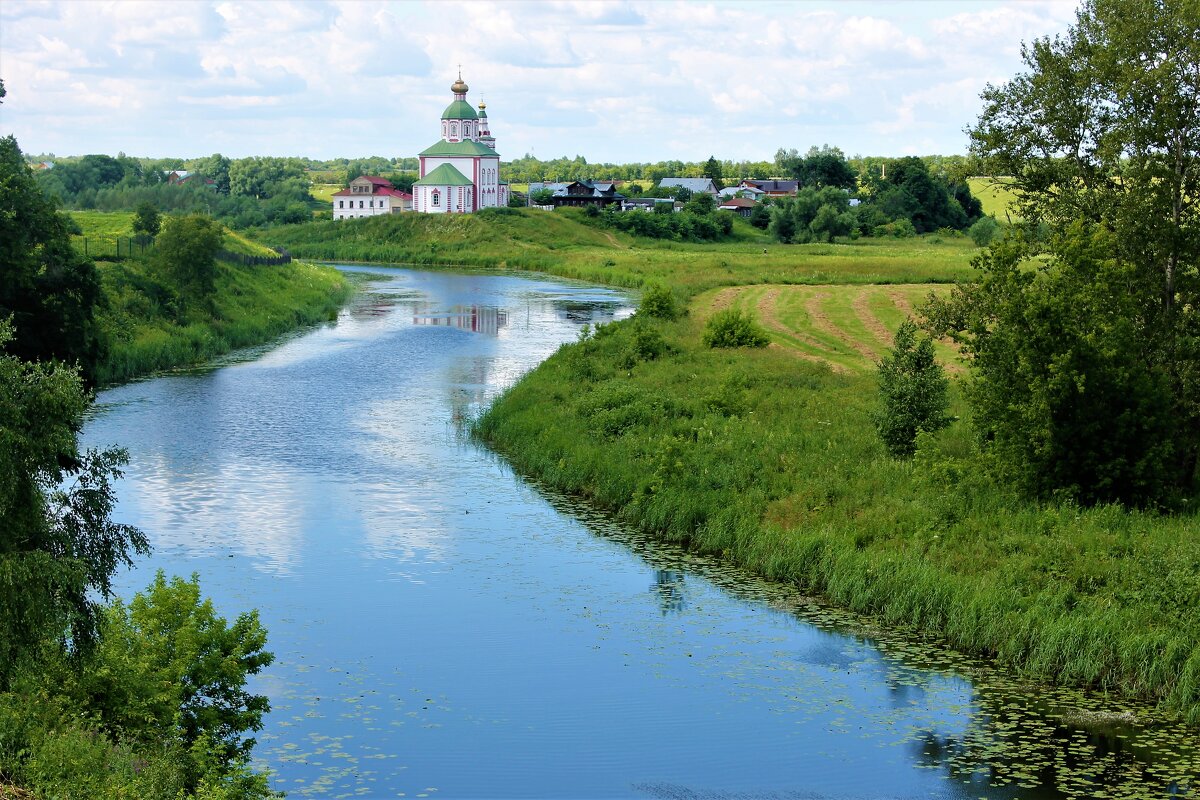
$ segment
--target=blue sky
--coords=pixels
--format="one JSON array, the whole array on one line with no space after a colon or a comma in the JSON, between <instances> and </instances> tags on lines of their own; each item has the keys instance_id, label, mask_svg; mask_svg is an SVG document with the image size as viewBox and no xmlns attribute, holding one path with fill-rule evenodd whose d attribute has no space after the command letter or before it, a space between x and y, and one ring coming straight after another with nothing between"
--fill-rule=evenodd
<instances>
[{"instance_id":1,"label":"blue sky","mask_svg":"<svg viewBox=\"0 0 1200 800\"><path fill-rule=\"evenodd\" d=\"M414 155L438 138L438 120L460 63L473 103L485 98L501 157L582 155L590 161L702 160L710 156L768 161L779 147L840 146L849 156L965 153L964 129L979 114L979 93L988 82L1003 82L1020 69L1020 42L1067 30L1077 3L1046 0L1011 2L467 2L291 2L80 0L5 0L0 6L0 72L9 94L0 110L0 133L15 133L25 152L76 155L94 152L159 157L299 155L317 158Z\"/></svg>"}]
</instances>

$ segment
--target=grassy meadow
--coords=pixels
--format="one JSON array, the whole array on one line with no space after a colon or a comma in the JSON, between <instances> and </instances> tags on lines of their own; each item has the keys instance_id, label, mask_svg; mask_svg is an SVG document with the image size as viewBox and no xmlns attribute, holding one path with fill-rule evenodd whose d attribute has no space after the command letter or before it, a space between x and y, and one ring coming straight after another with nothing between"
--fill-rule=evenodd
<instances>
[{"instance_id":1,"label":"grassy meadow","mask_svg":"<svg viewBox=\"0 0 1200 800\"><path fill-rule=\"evenodd\" d=\"M1015 205L1016 197L1008 186L1009 181L1004 178L974 177L968 179L968 184L973 195L981 201L984 214L991 215L1002 222L1008 219Z\"/></svg>"},{"instance_id":2,"label":"grassy meadow","mask_svg":"<svg viewBox=\"0 0 1200 800\"><path fill-rule=\"evenodd\" d=\"M890 458L874 433L875 378L864 350L879 351L881 340L852 308L860 296L887 316L886 294L807 287L793 299L803 308L821 292L834 333L815 330L811 314L796 315L788 328L822 340L829 353L767 325L773 347L721 351L702 346L703 319L717 303L703 295L679 321L638 320L604 327L587 341L566 345L503 396L476 424L476 432L524 473L556 489L574 494L655 535L726 559L896 627L939 637L953 648L992 659L1024 677L1108 692L1156 704L1161 711L1200 724L1200 619L1189 612L1200 600L1200 542L1195 515L1166 517L1114 507L1092 508L1025 502L988 478L963 422L922 441L912 462ZM955 388L951 413L967 412ZM751 291L739 294L747 304L758 304ZM647 347L659 335L662 348Z\"/></svg>"},{"instance_id":3,"label":"grassy meadow","mask_svg":"<svg viewBox=\"0 0 1200 800\"><path fill-rule=\"evenodd\" d=\"M218 260L212 307L205 309L186 309L155 269L150 249L145 254L119 261L97 260L106 301L97 316L109 349L97 377L101 384L115 383L155 371L199 363L235 349L262 343L296 328L330 319L353 291L345 276L330 268L297 261L278 266L244 266ZM73 238L81 251L84 236L92 242L108 237L131 237L133 214L120 212L71 212L84 234ZM275 252L234 232L226 231L223 246L233 253L273 256Z\"/></svg>"}]
</instances>

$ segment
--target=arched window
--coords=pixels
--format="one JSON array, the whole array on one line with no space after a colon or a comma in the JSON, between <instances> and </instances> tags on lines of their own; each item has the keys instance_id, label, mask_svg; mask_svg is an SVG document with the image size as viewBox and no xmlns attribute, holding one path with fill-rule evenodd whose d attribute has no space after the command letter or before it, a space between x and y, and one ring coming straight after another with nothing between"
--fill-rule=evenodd
<instances>
[{"instance_id":1,"label":"arched window","mask_svg":"<svg viewBox=\"0 0 1200 800\"><path fill-rule=\"evenodd\" d=\"M432 204L435 208L440 206L440 196L439 192L435 190L432 194Z\"/></svg>"}]
</instances>

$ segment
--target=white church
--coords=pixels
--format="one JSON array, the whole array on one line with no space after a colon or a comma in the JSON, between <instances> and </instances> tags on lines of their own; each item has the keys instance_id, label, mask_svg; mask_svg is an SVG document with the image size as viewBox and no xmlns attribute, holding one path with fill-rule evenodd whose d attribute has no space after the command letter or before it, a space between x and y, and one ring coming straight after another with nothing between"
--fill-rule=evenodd
<instances>
[{"instance_id":1,"label":"white church","mask_svg":"<svg viewBox=\"0 0 1200 800\"><path fill-rule=\"evenodd\" d=\"M419 179L413 184L413 211L429 213L469 213L485 208L506 206L509 199L509 185L499 180L500 157L495 149L495 140L490 133L485 103L481 102L477 112L466 100L468 86L462 81L461 74L451 88L453 99L441 116L441 140L419 153Z\"/></svg>"}]
</instances>

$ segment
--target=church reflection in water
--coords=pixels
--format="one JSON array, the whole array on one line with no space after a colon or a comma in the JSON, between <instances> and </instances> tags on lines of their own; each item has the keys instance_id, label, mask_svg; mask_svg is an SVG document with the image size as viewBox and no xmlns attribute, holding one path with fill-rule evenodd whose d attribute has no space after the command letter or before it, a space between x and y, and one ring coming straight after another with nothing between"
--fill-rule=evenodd
<instances>
[{"instance_id":1,"label":"church reflection in water","mask_svg":"<svg viewBox=\"0 0 1200 800\"><path fill-rule=\"evenodd\" d=\"M491 306L471 305L469 306L454 306L448 311L432 311L433 306L421 306L414 311L413 325L453 327L490 336L497 336L500 329L508 325L508 311Z\"/></svg>"}]
</instances>

